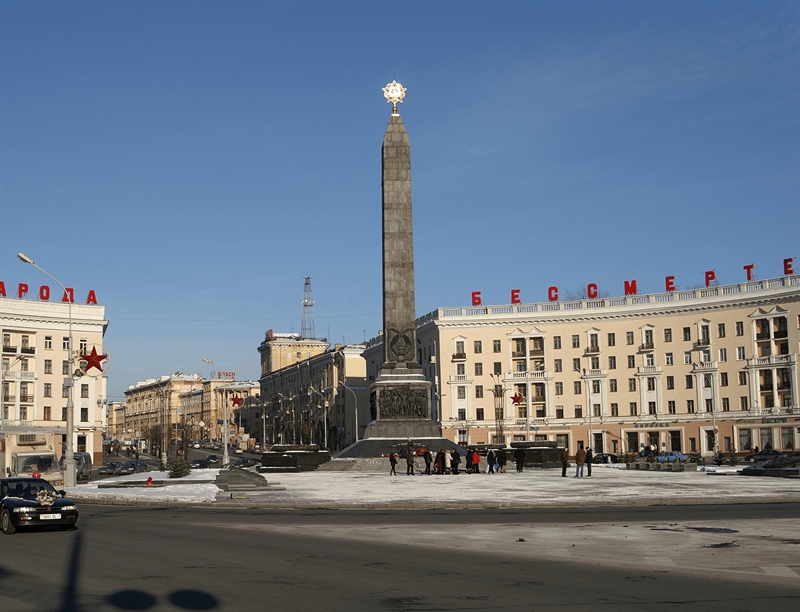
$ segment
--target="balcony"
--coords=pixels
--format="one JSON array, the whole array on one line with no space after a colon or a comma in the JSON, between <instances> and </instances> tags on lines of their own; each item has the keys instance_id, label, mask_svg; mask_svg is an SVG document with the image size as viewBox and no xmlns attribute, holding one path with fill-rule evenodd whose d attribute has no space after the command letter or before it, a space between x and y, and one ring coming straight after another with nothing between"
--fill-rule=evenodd
<instances>
[{"instance_id":1,"label":"balcony","mask_svg":"<svg viewBox=\"0 0 800 612\"><path fill-rule=\"evenodd\" d=\"M467 357L466 353L454 353L452 357L452 361L465 361Z\"/></svg>"},{"instance_id":2,"label":"balcony","mask_svg":"<svg viewBox=\"0 0 800 612\"><path fill-rule=\"evenodd\" d=\"M653 351L654 349L654 345L653 341L648 343L644 343L640 345L639 350L640 352Z\"/></svg>"},{"instance_id":3,"label":"balcony","mask_svg":"<svg viewBox=\"0 0 800 612\"><path fill-rule=\"evenodd\" d=\"M769 340L770 339L770 335L769 331L765 331L767 332L763 332L757 333L756 338L757 341Z\"/></svg>"},{"instance_id":4,"label":"balcony","mask_svg":"<svg viewBox=\"0 0 800 612\"><path fill-rule=\"evenodd\" d=\"M17 352L17 348L14 344L14 346L10 345L3 345L3 353L12 353L16 354Z\"/></svg>"},{"instance_id":5,"label":"balcony","mask_svg":"<svg viewBox=\"0 0 800 612\"><path fill-rule=\"evenodd\" d=\"M464 383L471 382L471 377L467 375L452 375L449 377L449 381L452 382Z\"/></svg>"},{"instance_id":6,"label":"balcony","mask_svg":"<svg viewBox=\"0 0 800 612\"><path fill-rule=\"evenodd\" d=\"M545 381L547 377L547 370L539 370L537 371L509 372L508 376L513 379L518 380L522 379L524 380Z\"/></svg>"},{"instance_id":7,"label":"balcony","mask_svg":"<svg viewBox=\"0 0 800 612\"><path fill-rule=\"evenodd\" d=\"M22 354L35 354L35 347L23 347L20 349Z\"/></svg>"},{"instance_id":8,"label":"balcony","mask_svg":"<svg viewBox=\"0 0 800 612\"><path fill-rule=\"evenodd\" d=\"M708 338L699 338L696 343L696 347L700 348L701 347L709 347L711 344L711 340Z\"/></svg>"},{"instance_id":9,"label":"balcony","mask_svg":"<svg viewBox=\"0 0 800 612\"><path fill-rule=\"evenodd\" d=\"M600 348L599 345L590 345L585 349L584 354L585 356L598 354L600 352Z\"/></svg>"},{"instance_id":10,"label":"balcony","mask_svg":"<svg viewBox=\"0 0 800 612\"><path fill-rule=\"evenodd\" d=\"M657 375L661 374L661 366L639 366L637 372L638 375Z\"/></svg>"},{"instance_id":11,"label":"balcony","mask_svg":"<svg viewBox=\"0 0 800 612\"><path fill-rule=\"evenodd\" d=\"M602 369L586 369L583 377L584 379L593 378L601 378L606 376L606 372Z\"/></svg>"},{"instance_id":12,"label":"balcony","mask_svg":"<svg viewBox=\"0 0 800 612\"><path fill-rule=\"evenodd\" d=\"M544 356L544 350L543 348L541 349L531 349L529 352L529 356L531 357Z\"/></svg>"},{"instance_id":13,"label":"balcony","mask_svg":"<svg viewBox=\"0 0 800 612\"><path fill-rule=\"evenodd\" d=\"M795 361L794 356L790 354L784 355L775 355L755 357L747 360L748 364L748 367L768 367L778 365L793 365Z\"/></svg>"},{"instance_id":14,"label":"balcony","mask_svg":"<svg viewBox=\"0 0 800 612\"><path fill-rule=\"evenodd\" d=\"M774 340L775 339L780 339L787 338L788 334L788 331L784 329L785 330L776 330L773 335Z\"/></svg>"},{"instance_id":15,"label":"balcony","mask_svg":"<svg viewBox=\"0 0 800 612\"><path fill-rule=\"evenodd\" d=\"M524 358L526 355L524 350L520 350L522 351L513 351L511 356L513 357L511 358Z\"/></svg>"}]
</instances>

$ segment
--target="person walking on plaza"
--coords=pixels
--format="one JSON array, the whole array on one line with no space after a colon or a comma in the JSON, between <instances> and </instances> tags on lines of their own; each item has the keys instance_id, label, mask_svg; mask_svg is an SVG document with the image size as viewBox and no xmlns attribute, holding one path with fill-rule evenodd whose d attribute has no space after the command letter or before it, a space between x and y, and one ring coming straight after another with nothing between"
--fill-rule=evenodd
<instances>
[{"instance_id":1,"label":"person walking on plaza","mask_svg":"<svg viewBox=\"0 0 800 612\"><path fill-rule=\"evenodd\" d=\"M389 460L391 468L390 471L390 475L397 475L396 472L397 457L395 453L391 452L389 455Z\"/></svg>"},{"instance_id":2,"label":"person walking on plaza","mask_svg":"<svg viewBox=\"0 0 800 612\"><path fill-rule=\"evenodd\" d=\"M525 456L525 452L524 448L517 448L514 453L514 457L516 465L516 469L517 473L523 473L523 468Z\"/></svg>"},{"instance_id":3,"label":"person walking on plaza","mask_svg":"<svg viewBox=\"0 0 800 612\"><path fill-rule=\"evenodd\" d=\"M431 473L431 464L433 460L431 451L426 448L423 457L426 466L425 469L425 474L430 475Z\"/></svg>"},{"instance_id":4,"label":"person walking on plaza","mask_svg":"<svg viewBox=\"0 0 800 612\"><path fill-rule=\"evenodd\" d=\"M444 452L444 463L443 467L444 469L443 473L446 474L450 472L451 468L452 457L451 450L449 449Z\"/></svg>"},{"instance_id":5,"label":"person walking on plaza","mask_svg":"<svg viewBox=\"0 0 800 612\"><path fill-rule=\"evenodd\" d=\"M472 450L472 458L473 470L476 474L480 472L480 455L477 450Z\"/></svg>"},{"instance_id":6,"label":"person walking on plaza","mask_svg":"<svg viewBox=\"0 0 800 612\"><path fill-rule=\"evenodd\" d=\"M414 454L413 449L409 447L407 450L406 455L407 471L407 475L414 475Z\"/></svg>"},{"instance_id":7,"label":"person walking on plaza","mask_svg":"<svg viewBox=\"0 0 800 612\"><path fill-rule=\"evenodd\" d=\"M440 449L437 454L435 460L435 472L440 475L444 473L444 469L445 453L443 449Z\"/></svg>"},{"instance_id":8,"label":"person walking on plaza","mask_svg":"<svg viewBox=\"0 0 800 612\"><path fill-rule=\"evenodd\" d=\"M567 470L569 466L569 456L566 447L562 449L560 457L562 465L562 477L567 477Z\"/></svg>"},{"instance_id":9,"label":"person walking on plaza","mask_svg":"<svg viewBox=\"0 0 800 612\"><path fill-rule=\"evenodd\" d=\"M458 467L460 463L460 452L455 448L452 452L451 464L451 468L452 474L456 475L460 474L459 473Z\"/></svg>"},{"instance_id":10,"label":"person walking on plaza","mask_svg":"<svg viewBox=\"0 0 800 612\"><path fill-rule=\"evenodd\" d=\"M487 453L487 473L492 474L494 473L495 459L495 454L493 449L489 449Z\"/></svg>"},{"instance_id":11,"label":"person walking on plaza","mask_svg":"<svg viewBox=\"0 0 800 612\"><path fill-rule=\"evenodd\" d=\"M468 448L465 457L465 464L466 462L465 469L466 473L472 473L473 469L473 455L471 450Z\"/></svg>"},{"instance_id":12,"label":"person walking on plaza","mask_svg":"<svg viewBox=\"0 0 800 612\"><path fill-rule=\"evenodd\" d=\"M506 471L507 458L506 454L505 449L499 449L496 454L498 469L498 473L505 473Z\"/></svg>"},{"instance_id":13,"label":"person walking on plaza","mask_svg":"<svg viewBox=\"0 0 800 612\"><path fill-rule=\"evenodd\" d=\"M576 472L575 477L583 477L586 458L587 453L583 448L579 448L576 454Z\"/></svg>"},{"instance_id":14,"label":"person walking on plaza","mask_svg":"<svg viewBox=\"0 0 800 612\"><path fill-rule=\"evenodd\" d=\"M592 473L592 469L593 453L591 447L587 449L586 456L586 465L587 477L591 477Z\"/></svg>"}]
</instances>

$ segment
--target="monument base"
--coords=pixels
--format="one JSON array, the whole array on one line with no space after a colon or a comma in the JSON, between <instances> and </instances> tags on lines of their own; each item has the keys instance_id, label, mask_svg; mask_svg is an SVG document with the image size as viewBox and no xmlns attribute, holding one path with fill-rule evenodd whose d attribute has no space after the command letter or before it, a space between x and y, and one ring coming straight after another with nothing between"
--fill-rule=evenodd
<instances>
[{"instance_id":1,"label":"monument base","mask_svg":"<svg viewBox=\"0 0 800 612\"><path fill-rule=\"evenodd\" d=\"M410 438L414 439L419 438L441 438L441 430L439 426L431 420L419 419L385 419L372 422L366 428L364 434L364 439L375 438L400 438L405 439Z\"/></svg>"},{"instance_id":2,"label":"monument base","mask_svg":"<svg viewBox=\"0 0 800 612\"><path fill-rule=\"evenodd\" d=\"M359 440L338 453L335 457L349 459L360 458L364 459L371 458L387 457L391 452L398 453L407 448L409 437L385 438L373 437ZM467 452L465 448L450 440L438 436L436 437L411 437L411 443L415 449L424 447L437 452L443 449L457 450L462 456Z\"/></svg>"}]
</instances>

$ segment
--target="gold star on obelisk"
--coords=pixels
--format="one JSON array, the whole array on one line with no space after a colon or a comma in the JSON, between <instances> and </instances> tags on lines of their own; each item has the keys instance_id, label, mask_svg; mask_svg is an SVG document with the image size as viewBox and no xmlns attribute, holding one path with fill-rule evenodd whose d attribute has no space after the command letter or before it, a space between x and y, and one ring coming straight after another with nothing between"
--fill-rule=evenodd
<instances>
[{"instance_id":1,"label":"gold star on obelisk","mask_svg":"<svg viewBox=\"0 0 800 612\"><path fill-rule=\"evenodd\" d=\"M392 114L397 115L397 103L402 103L405 96L406 88L396 81L392 81L383 88L384 96L388 103L392 103L393 107L392 110Z\"/></svg>"}]
</instances>

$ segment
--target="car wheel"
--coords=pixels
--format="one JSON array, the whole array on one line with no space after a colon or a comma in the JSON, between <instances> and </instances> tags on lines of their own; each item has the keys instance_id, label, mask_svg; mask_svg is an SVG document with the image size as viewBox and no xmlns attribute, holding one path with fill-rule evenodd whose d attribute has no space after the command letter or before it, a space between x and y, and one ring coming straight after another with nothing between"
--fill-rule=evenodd
<instances>
[{"instance_id":1,"label":"car wheel","mask_svg":"<svg viewBox=\"0 0 800 612\"><path fill-rule=\"evenodd\" d=\"M756 463L755 462L755 458L750 458L749 461L752 464Z\"/></svg>"},{"instance_id":2,"label":"car wheel","mask_svg":"<svg viewBox=\"0 0 800 612\"><path fill-rule=\"evenodd\" d=\"M16 528L12 523L10 514L7 510L3 510L0 516L0 528L4 534L8 535L12 535L16 532Z\"/></svg>"}]
</instances>

